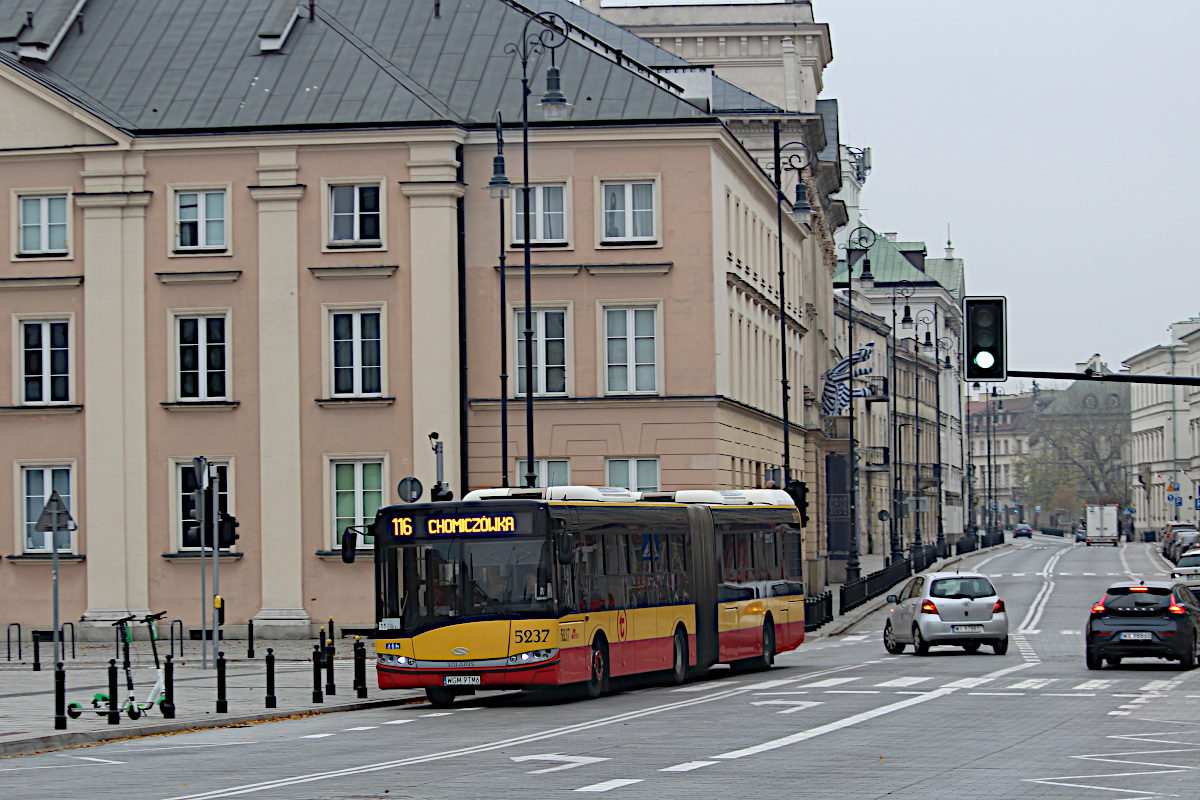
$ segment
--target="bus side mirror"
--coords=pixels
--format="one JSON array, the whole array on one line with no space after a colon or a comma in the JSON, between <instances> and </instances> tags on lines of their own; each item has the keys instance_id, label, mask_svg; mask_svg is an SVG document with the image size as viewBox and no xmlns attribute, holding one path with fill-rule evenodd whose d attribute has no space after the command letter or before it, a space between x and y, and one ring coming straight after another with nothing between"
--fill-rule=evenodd
<instances>
[{"instance_id":1,"label":"bus side mirror","mask_svg":"<svg viewBox=\"0 0 1200 800\"><path fill-rule=\"evenodd\" d=\"M354 563L356 554L356 544L357 534L352 528L348 528L342 533L341 546L341 557L344 563L350 564Z\"/></svg>"}]
</instances>

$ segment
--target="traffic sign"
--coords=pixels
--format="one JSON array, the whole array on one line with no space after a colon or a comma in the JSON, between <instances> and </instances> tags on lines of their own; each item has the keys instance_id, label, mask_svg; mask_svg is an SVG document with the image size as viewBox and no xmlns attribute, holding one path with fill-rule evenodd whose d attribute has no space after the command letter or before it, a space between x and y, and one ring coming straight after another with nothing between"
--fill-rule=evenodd
<instances>
[{"instance_id":1,"label":"traffic sign","mask_svg":"<svg viewBox=\"0 0 1200 800\"><path fill-rule=\"evenodd\" d=\"M414 503L418 501L422 495L423 489L421 482L416 477L406 477L399 482L397 489L398 494L402 502L407 503Z\"/></svg>"},{"instance_id":2,"label":"traffic sign","mask_svg":"<svg viewBox=\"0 0 1200 800\"><path fill-rule=\"evenodd\" d=\"M49 532L68 531L73 529L74 522L65 504L57 491L54 491L43 509L35 526L35 532Z\"/></svg>"},{"instance_id":3,"label":"traffic sign","mask_svg":"<svg viewBox=\"0 0 1200 800\"><path fill-rule=\"evenodd\" d=\"M1168 505L1174 504L1176 500L1176 495L1171 493L1166 494L1166 501Z\"/></svg>"},{"instance_id":4,"label":"traffic sign","mask_svg":"<svg viewBox=\"0 0 1200 800\"><path fill-rule=\"evenodd\" d=\"M1195 499L1195 510L1200 511L1200 498Z\"/></svg>"},{"instance_id":5,"label":"traffic sign","mask_svg":"<svg viewBox=\"0 0 1200 800\"><path fill-rule=\"evenodd\" d=\"M1176 507L1178 507L1182 505L1182 496L1180 495L1176 495L1175 497L1175 501L1174 503Z\"/></svg>"},{"instance_id":6,"label":"traffic sign","mask_svg":"<svg viewBox=\"0 0 1200 800\"><path fill-rule=\"evenodd\" d=\"M1040 505L1036 505L1038 506L1035 506L1035 511L1039 513L1042 511L1042 507Z\"/></svg>"}]
</instances>

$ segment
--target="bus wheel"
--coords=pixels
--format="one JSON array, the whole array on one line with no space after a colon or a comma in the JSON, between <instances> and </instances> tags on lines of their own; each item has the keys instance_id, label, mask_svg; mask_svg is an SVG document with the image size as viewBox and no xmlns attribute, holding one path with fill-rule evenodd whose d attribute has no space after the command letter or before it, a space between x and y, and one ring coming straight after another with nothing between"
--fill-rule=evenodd
<instances>
[{"instance_id":1,"label":"bus wheel","mask_svg":"<svg viewBox=\"0 0 1200 800\"><path fill-rule=\"evenodd\" d=\"M769 617L764 624L762 637L763 639L763 655L757 661L756 667L761 670L770 670L773 666L776 646L774 628L772 620Z\"/></svg>"},{"instance_id":2,"label":"bus wheel","mask_svg":"<svg viewBox=\"0 0 1200 800\"><path fill-rule=\"evenodd\" d=\"M455 694L452 690L442 687L426 687L425 691L429 702L434 708L446 708L452 706L455 698Z\"/></svg>"},{"instance_id":3,"label":"bus wheel","mask_svg":"<svg viewBox=\"0 0 1200 800\"><path fill-rule=\"evenodd\" d=\"M683 629L677 628L673 642L673 665L671 677L672 684L681 685L687 681L688 675L688 649Z\"/></svg>"},{"instance_id":4,"label":"bus wheel","mask_svg":"<svg viewBox=\"0 0 1200 800\"><path fill-rule=\"evenodd\" d=\"M590 678L586 683L587 696L591 699L596 699L608 690L609 680L609 673L608 652L606 642L601 638L597 638L592 645Z\"/></svg>"}]
</instances>

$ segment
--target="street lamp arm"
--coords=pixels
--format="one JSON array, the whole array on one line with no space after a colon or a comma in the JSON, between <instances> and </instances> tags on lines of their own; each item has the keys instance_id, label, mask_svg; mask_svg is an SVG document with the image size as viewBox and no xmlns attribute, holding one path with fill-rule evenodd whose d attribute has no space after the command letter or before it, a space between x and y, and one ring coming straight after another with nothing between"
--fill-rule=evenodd
<instances>
[{"instance_id":1,"label":"street lamp arm","mask_svg":"<svg viewBox=\"0 0 1200 800\"><path fill-rule=\"evenodd\" d=\"M570 26L562 16L552 12L539 12L528 19L525 24L519 41L506 44L503 51L507 54L515 55L521 60L523 71L532 56L548 51L552 51L566 43ZM536 22L542 26L541 30L530 31L530 26Z\"/></svg>"}]
</instances>

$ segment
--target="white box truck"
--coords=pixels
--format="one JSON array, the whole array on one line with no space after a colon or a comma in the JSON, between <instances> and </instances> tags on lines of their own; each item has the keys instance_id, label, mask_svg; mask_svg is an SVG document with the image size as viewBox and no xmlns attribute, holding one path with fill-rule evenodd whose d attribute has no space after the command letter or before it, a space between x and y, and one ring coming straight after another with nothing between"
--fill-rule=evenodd
<instances>
[{"instance_id":1,"label":"white box truck","mask_svg":"<svg viewBox=\"0 0 1200 800\"><path fill-rule=\"evenodd\" d=\"M1095 544L1111 544L1116 547L1119 543L1118 522L1118 513L1119 507L1115 505L1087 505L1086 510L1086 542L1088 546Z\"/></svg>"}]
</instances>

